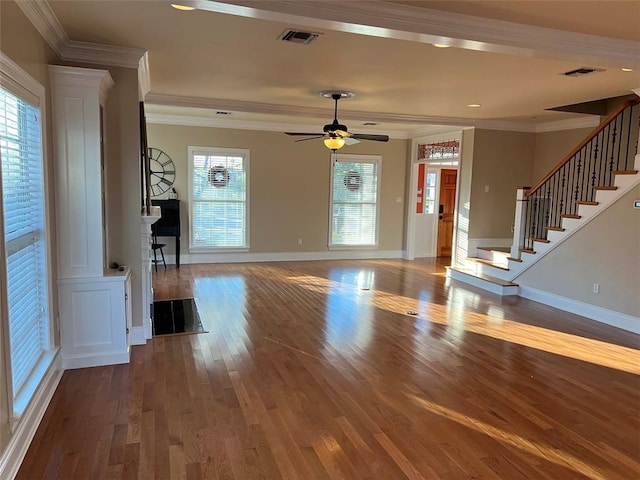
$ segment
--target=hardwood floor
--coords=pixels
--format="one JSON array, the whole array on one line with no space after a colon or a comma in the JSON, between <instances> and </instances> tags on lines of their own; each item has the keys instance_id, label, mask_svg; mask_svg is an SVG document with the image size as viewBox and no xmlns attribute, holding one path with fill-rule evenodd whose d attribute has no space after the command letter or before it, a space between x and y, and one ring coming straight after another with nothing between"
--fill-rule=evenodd
<instances>
[{"instance_id":1,"label":"hardwood floor","mask_svg":"<svg viewBox=\"0 0 640 480\"><path fill-rule=\"evenodd\" d=\"M133 347L131 364L66 371L19 472L18 479L340 479L492 479L609 480L639 478L640 466L640 344L638 336L520 298L501 298L445 279L443 267L433 260L414 261L382 260L212 265L187 265L154 274L156 300L195 297L207 334L157 337L145 345Z\"/></svg>"}]
</instances>

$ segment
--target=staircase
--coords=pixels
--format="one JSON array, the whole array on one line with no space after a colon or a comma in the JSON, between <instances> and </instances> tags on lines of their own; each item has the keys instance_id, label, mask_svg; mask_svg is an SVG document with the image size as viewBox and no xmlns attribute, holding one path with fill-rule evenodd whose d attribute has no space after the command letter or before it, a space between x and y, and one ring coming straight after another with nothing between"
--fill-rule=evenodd
<instances>
[{"instance_id":1,"label":"staircase","mask_svg":"<svg viewBox=\"0 0 640 480\"><path fill-rule=\"evenodd\" d=\"M478 247L477 256L458 261L456 266L449 269L449 276L501 295L517 295L519 290L516 280L524 272L600 214L640 182L640 155L638 151L638 141L640 98L624 103L608 117L533 188L522 187L517 190L513 244L511 248L495 247Z\"/></svg>"}]
</instances>

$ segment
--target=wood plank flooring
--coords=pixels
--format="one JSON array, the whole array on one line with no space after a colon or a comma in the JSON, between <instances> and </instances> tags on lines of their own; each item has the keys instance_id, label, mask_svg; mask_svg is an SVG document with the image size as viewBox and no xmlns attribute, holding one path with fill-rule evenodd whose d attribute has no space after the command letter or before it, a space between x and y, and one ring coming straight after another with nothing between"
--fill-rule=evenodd
<instances>
[{"instance_id":1,"label":"wood plank flooring","mask_svg":"<svg viewBox=\"0 0 640 480\"><path fill-rule=\"evenodd\" d=\"M17 479L191 479L349 479L471 479L610 480L640 478L640 357L638 336L520 298L501 298L446 279L442 265L435 261L376 260L214 265L184 265L154 274L156 300L195 297L207 334L156 337L143 346L133 346L131 364L66 371L20 470Z\"/></svg>"}]
</instances>

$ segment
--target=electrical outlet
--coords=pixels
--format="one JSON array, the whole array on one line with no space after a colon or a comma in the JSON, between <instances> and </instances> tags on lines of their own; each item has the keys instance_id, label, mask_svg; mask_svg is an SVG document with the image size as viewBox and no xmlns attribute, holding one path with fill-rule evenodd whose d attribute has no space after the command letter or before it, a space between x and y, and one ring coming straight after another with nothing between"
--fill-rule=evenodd
<instances>
[{"instance_id":1,"label":"electrical outlet","mask_svg":"<svg viewBox=\"0 0 640 480\"><path fill-rule=\"evenodd\" d=\"M598 283L594 283L593 286L593 290L592 290L594 294L599 294L599 291L600 287Z\"/></svg>"},{"instance_id":2,"label":"electrical outlet","mask_svg":"<svg viewBox=\"0 0 640 480\"><path fill-rule=\"evenodd\" d=\"M298 238L297 242L299 246L303 245L303 240L302 238Z\"/></svg>"}]
</instances>

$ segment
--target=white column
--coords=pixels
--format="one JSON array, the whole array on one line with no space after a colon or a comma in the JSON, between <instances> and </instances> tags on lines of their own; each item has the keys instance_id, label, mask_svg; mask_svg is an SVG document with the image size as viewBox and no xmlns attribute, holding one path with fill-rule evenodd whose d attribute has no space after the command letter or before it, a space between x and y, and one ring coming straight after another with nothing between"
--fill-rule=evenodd
<instances>
[{"instance_id":1,"label":"white column","mask_svg":"<svg viewBox=\"0 0 640 480\"><path fill-rule=\"evenodd\" d=\"M529 191L530 187L517 187L516 206L515 213L514 228L513 243L511 249L511 257L515 259L520 259L521 257L520 249L522 246L521 241L522 241L525 229L526 211L528 204L528 198L525 194Z\"/></svg>"},{"instance_id":2,"label":"white column","mask_svg":"<svg viewBox=\"0 0 640 480\"><path fill-rule=\"evenodd\" d=\"M152 338L152 333L151 304L153 300L151 248L151 238L152 236L151 225L161 218L160 207L152 207L151 214L141 216L141 253L142 265L141 269L142 291L142 316L144 332L144 340ZM142 339L136 338L133 342L138 344L143 343Z\"/></svg>"}]
</instances>

